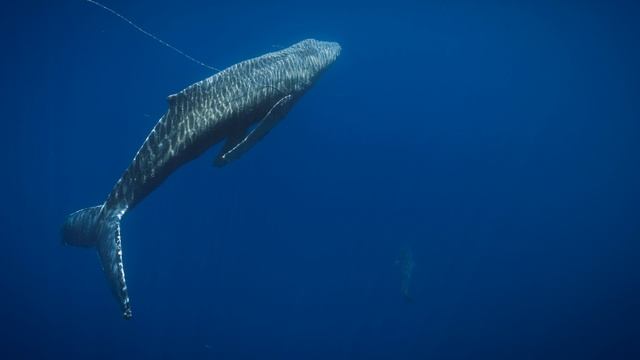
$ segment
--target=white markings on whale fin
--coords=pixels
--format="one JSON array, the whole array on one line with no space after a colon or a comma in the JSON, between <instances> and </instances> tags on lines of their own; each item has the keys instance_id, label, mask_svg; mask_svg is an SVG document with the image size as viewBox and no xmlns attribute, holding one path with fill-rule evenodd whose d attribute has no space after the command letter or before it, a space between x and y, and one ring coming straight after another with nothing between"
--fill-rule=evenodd
<instances>
[{"instance_id":1,"label":"white markings on whale fin","mask_svg":"<svg viewBox=\"0 0 640 360\"><path fill-rule=\"evenodd\" d=\"M98 238L97 249L102 266L111 288L113 294L117 299L120 304L122 313L124 319L130 319L132 316L131 306L126 283L123 262L123 255L120 230L120 215L105 221L101 224L98 230Z\"/></svg>"},{"instance_id":2,"label":"white markings on whale fin","mask_svg":"<svg viewBox=\"0 0 640 360\"><path fill-rule=\"evenodd\" d=\"M276 102L252 131L245 137L234 145L236 146L231 146L231 142L236 140L229 138L221 153L213 163L217 166L222 166L240 157L249 149L265 136L286 114L293 104L293 98L290 94L283 97Z\"/></svg>"},{"instance_id":3,"label":"white markings on whale fin","mask_svg":"<svg viewBox=\"0 0 640 360\"><path fill-rule=\"evenodd\" d=\"M115 214L111 209L105 210L105 205L100 205L78 211L68 216L62 230L63 241L67 244L85 247L95 247L98 252L102 267L114 295L120 304L124 319L130 319L132 315L130 302L128 294L124 271L120 230L120 220L126 208L119 209Z\"/></svg>"}]
</instances>

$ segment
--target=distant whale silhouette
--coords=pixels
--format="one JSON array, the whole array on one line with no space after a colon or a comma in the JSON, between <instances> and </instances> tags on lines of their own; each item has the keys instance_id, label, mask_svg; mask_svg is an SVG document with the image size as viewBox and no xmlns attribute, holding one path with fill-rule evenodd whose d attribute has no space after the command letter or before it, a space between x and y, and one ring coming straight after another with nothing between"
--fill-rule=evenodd
<instances>
[{"instance_id":1,"label":"distant whale silhouette","mask_svg":"<svg viewBox=\"0 0 640 360\"><path fill-rule=\"evenodd\" d=\"M396 265L400 266L401 276L401 293L405 301L409 303L413 303L413 298L410 294L410 284L413 272L416 265L413 259L413 255L412 251L410 247L403 247L396 261Z\"/></svg>"},{"instance_id":2,"label":"distant whale silhouette","mask_svg":"<svg viewBox=\"0 0 640 360\"><path fill-rule=\"evenodd\" d=\"M168 110L160 119L146 139L132 161L103 204L80 210L68 216L61 230L63 242L70 245L96 248L104 271L113 293L118 300L125 320L133 317L125 278L120 230L120 221L126 212L134 207L153 191L178 167L196 158L213 145L227 139L214 163L218 166L222 166L238 158L265 136L287 113L295 103L316 81L319 77L339 56L342 47L337 43L307 39L284 49L241 62L168 97Z\"/></svg>"}]
</instances>

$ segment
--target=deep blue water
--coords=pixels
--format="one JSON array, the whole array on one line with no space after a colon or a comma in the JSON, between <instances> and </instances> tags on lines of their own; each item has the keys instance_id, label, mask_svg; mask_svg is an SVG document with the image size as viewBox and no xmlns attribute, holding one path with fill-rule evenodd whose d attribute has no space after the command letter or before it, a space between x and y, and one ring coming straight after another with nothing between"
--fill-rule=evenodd
<instances>
[{"instance_id":1,"label":"deep blue water","mask_svg":"<svg viewBox=\"0 0 640 360\"><path fill-rule=\"evenodd\" d=\"M0 357L4 359L570 359L640 359L640 45L640 8L632 1L532 1L316 2L109 1L105 3L194 57L221 68L310 37L340 42L343 54L281 124L243 158L221 169L211 166L217 147L180 169L123 220L122 230L126 273L135 319L124 322L110 293L94 251L61 246L58 232L67 213L102 202L166 107L166 97L213 73L165 48L99 8L78 0L3 3L0 25L1 44L2 164L0 319ZM402 300L400 269L395 263L403 248L411 249L416 266L410 283L413 304Z\"/></svg>"}]
</instances>

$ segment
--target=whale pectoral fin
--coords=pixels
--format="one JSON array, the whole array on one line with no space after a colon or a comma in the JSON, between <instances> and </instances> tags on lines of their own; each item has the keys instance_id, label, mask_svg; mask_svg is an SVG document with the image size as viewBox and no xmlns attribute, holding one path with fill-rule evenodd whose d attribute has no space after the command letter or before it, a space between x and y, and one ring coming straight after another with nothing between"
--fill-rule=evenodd
<instances>
[{"instance_id":1,"label":"whale pectoral fin","mask_svg":"<svg viewBox=\"0 0 640 360\"><path fill-rule=\"evenodd\" d=\"M286 114L291 107L293 98L292 95L286 95L275 103L253 130L245 137L233 144L234 139L230 137L224 147L220 154L213 163L217 166L222 166L232 161L237 159L266 135Z\"/></svg>"},{"instance_id":2,"label":"whale pectoral fin","mask_svg":"<svg viewBox=\"0 0 640 360\"><path fill-rule=\"evenodd\" d=\"M245 139L247 128L239 128L233 130L226 139L225 143L221 149L218 155L214 160L213 165L219 167L224 166L228 162L224 160L223 156L237 146L239 143Z\"/></svg>"}]
</instances>

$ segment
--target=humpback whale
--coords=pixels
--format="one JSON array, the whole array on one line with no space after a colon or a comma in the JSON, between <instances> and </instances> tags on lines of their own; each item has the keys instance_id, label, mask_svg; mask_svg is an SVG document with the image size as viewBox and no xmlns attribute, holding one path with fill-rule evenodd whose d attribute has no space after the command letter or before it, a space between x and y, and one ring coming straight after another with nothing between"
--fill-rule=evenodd
<instances>
[{"instance_id":1,"label":"humpback whale","mask_svg":"<svg viewBox=\"0 0 640 360\"><path fill-rule=\"evenodd\" d=\"M153 191L173 172L182 165L196 158L212 146L224 140L224 144L214 162L216 166L221 167L237 159L259 141L283 118L296 102L316 81L319 77L339 56L341 48L338 43L306 39L282 50L273 52L235 64L204 80L195 83L168 98L168 109L153 128L125 171L102 204L77 211L67 216L61 230L62 242L74 246L95 248L112 292L118 301L123 317L128 320L133 316L125 277L120 222L123 216Z\"/></svg>"}]
</instances>

